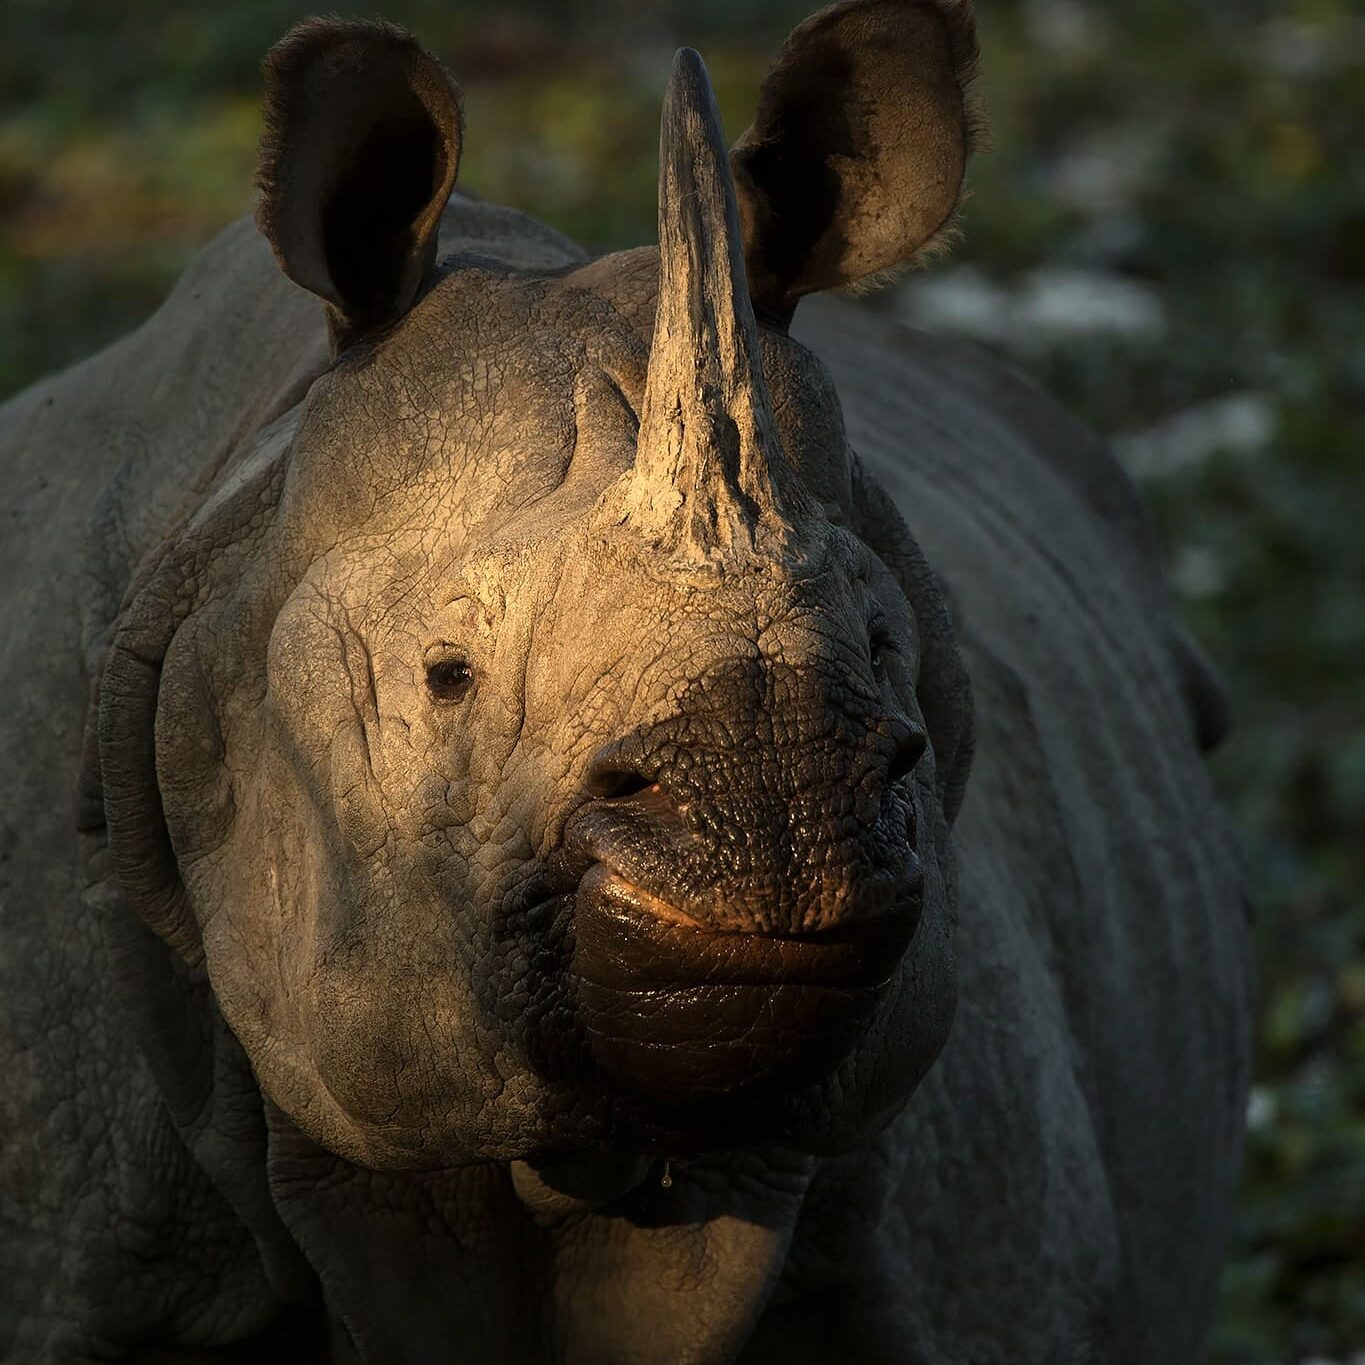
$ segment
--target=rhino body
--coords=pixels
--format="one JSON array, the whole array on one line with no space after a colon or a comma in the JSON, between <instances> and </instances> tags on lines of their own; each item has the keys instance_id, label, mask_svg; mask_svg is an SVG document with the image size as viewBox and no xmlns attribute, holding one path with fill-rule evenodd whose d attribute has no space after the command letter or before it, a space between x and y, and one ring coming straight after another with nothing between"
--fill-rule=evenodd
<instances>
[{"instance_id":1,"label":"rhino body","mask_svg":"<svg viewBox=\"0 0 1365 1365\"><path fill-rule=\"evenodd\" d=\"M975 710L975 756L951 836L957 871L957 1013L941 1055L907 1101L822 1152L785 1139L682 1150L660 1183L668 1142L624 1161L585 1159L370 1160L313 1131L236 1020L218 969L130 911L129 870L107 847L108 767L91 764L92 701L121 618L187 526L210 526L196 553L224 557L276 504L310 392L334 364L327 323L315 299L283 278L256 228L241 221L203 251L154 318L100 355L18 396L0 410L3 516L0 928L0 1358L11 1362L144 1361L853 1361L926 1364L1196 1361L1203 1345L1238 1166L1247 1074L1248 960L1237 856L1198 751L1216 725L1214 684L1175 622L1133 491L1103 446L1046 398L975 349L909 331L847 303L812 299L791 330L828 368L866 481L893 537L894 505L948 593ZM500 279L546 278L602 292L648 343L660 268L653 248L592 262L574 244L518 213L454 195L442 214L437 261ZM181 738L156 721L158 783L173 793L181 749L224 744L218 730Z\"/></svg>"}]
</instances>

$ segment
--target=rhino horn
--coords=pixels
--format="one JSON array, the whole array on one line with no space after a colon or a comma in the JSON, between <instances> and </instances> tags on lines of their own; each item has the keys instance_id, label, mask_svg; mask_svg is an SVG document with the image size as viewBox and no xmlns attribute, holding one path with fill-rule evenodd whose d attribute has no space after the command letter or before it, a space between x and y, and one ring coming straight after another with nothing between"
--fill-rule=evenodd
<instances>
[{"instance_id":1,"label":"rhino horn","mask_svg":"<svg viewBox=\"0 0 1365 1365\"><path fill-rule=\"evenodd\" d=\"M635 465L621 508L622 520L677 562L718 567L761 559L785 558L795 541L796 519L809 499L781 452L762 363L757 324L747 286L735 188L712 87L700 55L684 47L675 59L663 106L660 147L659 212L660 264L658 302Z\"/></svg>"}]
</instances>

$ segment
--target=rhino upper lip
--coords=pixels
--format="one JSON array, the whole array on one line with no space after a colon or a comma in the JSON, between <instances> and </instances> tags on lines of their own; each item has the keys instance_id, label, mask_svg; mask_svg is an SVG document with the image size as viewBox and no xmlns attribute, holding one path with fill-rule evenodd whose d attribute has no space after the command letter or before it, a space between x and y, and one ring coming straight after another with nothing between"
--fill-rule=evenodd
<instances>
[{"instance_id":1,"label":"rhino upper lip","mask_svg":"<svg viewBox=\"0 0 1365 1365\"><path fill-rule=\"evenodd\" d=\"M711 907L695 903L685 890L661 884L655 872L641 876L638 816L648 795L592 801L570 824L555 880L572 897L570 913L575 924L574 973L626 992L685 989L696 986L825 987L854 990L883 986L892 978L917 929L921 904L922 870L912 850L905 877L888 886L886 910L818 930L780 932L768 927L716 923Z\"/></svg>"},{"instance_id":2,"label":"rhino upper lip","mask_svg":"<svg viewBox=\"0 0 1365 1365\"><path fill-rule=\"evenodd\" d=\"M668 901L642 888L608 862L598 861L593 864L580 883L581 889L595 894L613 905L669 923L703 931L706 927L690 914Z\"/></svg>"}]
</instances>

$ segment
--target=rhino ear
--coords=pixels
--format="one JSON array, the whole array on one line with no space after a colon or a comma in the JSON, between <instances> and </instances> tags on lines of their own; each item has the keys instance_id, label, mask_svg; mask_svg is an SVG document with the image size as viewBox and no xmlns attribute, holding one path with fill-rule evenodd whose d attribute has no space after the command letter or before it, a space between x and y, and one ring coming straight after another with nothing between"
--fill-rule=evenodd
<instances>
[{"instance_id":1,"label":"rhino ear","mask_svg":"<svg viewBox=\"0 0 1365 1365\"><path fill-rule=\"evenodd\" d=\"M410 306L433 268L441 213L455 182L461 150L461 91L439 63L405 31L376 21L309 20L295 28L272 49L265 62L265 126L257 178L262 194L256 220L288 277L325 300L337 345L392 322Z\"/></svg>"},{"instance_id":2,"label":"rhino ear","mask_svg":"<svg viewBox=\"0 0 1365 1365\"><path fill-rule=\"evenodd\" d=\"M966 160L982 128L966 93L978 55L970 0L849 0L814 15L793 31L764 83L754 121L731 151L744 234L747 275L756 310L768 320L786 324L799 298L810 292L856 285L909 262L941 240L959 201Z\"/></svg>"}]
</instances>

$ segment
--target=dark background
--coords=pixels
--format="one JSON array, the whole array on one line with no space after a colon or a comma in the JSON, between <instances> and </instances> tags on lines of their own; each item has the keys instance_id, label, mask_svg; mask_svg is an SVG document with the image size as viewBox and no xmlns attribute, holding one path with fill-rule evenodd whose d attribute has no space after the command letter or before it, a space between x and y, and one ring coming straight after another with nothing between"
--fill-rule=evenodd
<instances>
[{"instance_id":1,"label":"dark background","mask_svg":"<svg viewBox=\"0 0 1365 1365\"><path fill-rule=\"evenodd\" d=\"M1239 1226L1223 1286L1213 1358L1219 1362L1364 1361L1365 1287L1365 408L1365 22L1352 0L1294 0L1275 9L1256 0L981 0L982 93L994 125L994 151L974 164L963 242L950 258L868 303L933 329L964 333L1003 353L1108 434L1141 486L1164 539L1171 581L1188 620L1225 672L1237 726L1214 767L1246 838L1261 978L1259 1054ZM147 315L198 244L250 204L260 55L310 5L278 0L187 6L139 0L7 0L0 73L0 396L97 347ZM684 40L705 52L732 137L746 125L759 78L783 34L808 8L801 0L578 0L550 6L392 0L381 12L418 32L467 86L465 186L530 211L596 247L652 241L658 103L672 48Z\"/></svg>"}]
</instances>

